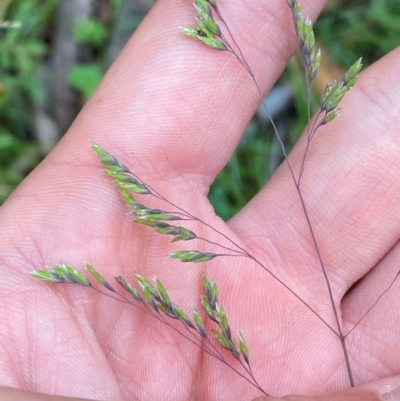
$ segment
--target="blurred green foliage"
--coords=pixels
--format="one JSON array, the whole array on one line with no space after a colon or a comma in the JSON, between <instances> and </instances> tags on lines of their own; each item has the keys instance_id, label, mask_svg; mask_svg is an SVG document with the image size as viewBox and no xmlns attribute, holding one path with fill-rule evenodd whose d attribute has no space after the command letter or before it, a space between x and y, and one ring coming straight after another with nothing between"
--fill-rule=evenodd
<instances>
[{"instance_id":1,"label":"blurred green foliage","mask_svg":"<svg viewBox=\"0 0 400 401\"><path fill-rule=\"evenodd\" d=\"M51 25L57 0L49 0L45 2L39 0L13 0L2 4L0 20L18 22L20 26L15 28L0 28L0 205L12 190L40 160L40 154L36 143L32 140L33 110L34 106L43 99L44 93L41 87L35 79L35 74L49 49L44 38L45 28Z\"/></svg>"},{"instance_id":2,"label":"blurred green foliage","mask_svg":"<svg viewBox=\"0 0 400 401\"><path fill-rule=\"evenodd\" d=\"M99 47L104 46L108 38L108 32L106 26L99 20L95 18L91 18L81 21L79 21L75 27L75 37L78 43L86 44L90 44Z\"/></svg>"},{"instance_id":3,"label":"blurred green foliage","mask_svg":"<svg viewBox=\"0 0 400 401\"><path fill-rule=\"evenodd\" d=\"M70 71L67 78L69 85L76 90L81 93L84 101L88 100L93 93L100 82L103 76L103 70L99 64L91 63L79 63L74 66Z\"/></svg>"},{"instance_id":4,"label":"blurred green foliage","mask_svg":"<svg viewBox=\"0 0 400 401\"><path fill-rule=\"evenodd\" d=\"M34 141L34 108L47 96L36 78L39 69L51 54L52 34L57 28L56 11L59 0L0 0L0 21L20 21L20 27L10 29L0 28L0 205L13 189L40 160L41 155L38 144ZM361 55L364 59L364 67L397 46L400 42L400 0L354 0L338 4L331 0L315 26L316 36L333 60L346 68ZM269 155L279 152L270 126L258 124L257 132L245 136L231 160L212 185L209 197L219 215L227 220L244 206L261 188L273 171ZM106 23L96 18L90 18L75 25L75 37L77 42L87 47L93 56L91 61L74 65L68 75L68 84L80 94L83 103L89 98L104 74L104 50L113 32L127 28ZM306 124L304 85L300 66L292 59L281 80L292 85L294 96L293 105L284 117L283 135L288 148L292 146ZM124 0L108 0L113 14L122 4ZM126 20L121 24L131 24L134 28L138 21Z\"/></svg>"},{"instance_id":5,"label":"blurred green foliage","mask_svg":"<svg viewBox=\"0 0 400 401\"><path fill-rule=\"evenodd\" d=\"M95 90L102 78L104 73L104 68L99 63L77 63L69 72L67 79L68 84L82 95L84 101L87 101ZM110 33L104 23L98 19L94 18L90 18L82 21L79 21L75 27L75 33L74 35L77 43L89 45L96 49L104 48L109 38Z\"/></svg>"},{"instance_id":6,"label":"blurred green foliage","mask_svg":"<svg viewBox=\"0 0 400 401\"><path fill-rule=\"evenodd\" d=\"M315 26L316 36L329 51L333 59L347 68L362 55L364 67L369 65L398 46L400 42L400 0L352 0L340 6L331 5L327 7L326 12L322 14Z\"/></svg>"}]
</instances>

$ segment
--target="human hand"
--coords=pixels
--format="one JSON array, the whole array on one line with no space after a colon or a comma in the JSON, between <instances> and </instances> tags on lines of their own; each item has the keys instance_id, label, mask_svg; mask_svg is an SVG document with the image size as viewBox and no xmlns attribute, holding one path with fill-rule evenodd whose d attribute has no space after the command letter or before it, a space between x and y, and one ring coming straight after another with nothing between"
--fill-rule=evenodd
<instances>
[{"instance_id":1,"label":"human hand","mask_svg":"<svg viewBox=\"0 0 400 401\"><path fill-rule=\"evenodd\" d=\"M283 398L267 397L260 397L252 401L341 401L398 401L400 398L400 387L398 387L400 380L400 376L388 378L357 387L334 393L329 395L318 397L292 396L287 396ZM0 387L0 401L27 401L85 401L85 399L56 396L51 396L43 394L8 388Z\"/></svg>"},{"instance_id":2,"label":"human hand","mask_svg":"<svg viewBox=\"0 0 400 401\"><path fill-rule=\"evenodd\" d=\"M27 272L47 265L91 263L108 278L120 274L128 278L133 271L162 279L174 301L189 308L197 299L202 271L217 282L233 327L243 331L249 344L254 374L269 394L325 394L349 387L341 346L337 337L284 288L248 259L217 259L203 266L190 266L165 259L169 241L132 224L119 197L99 170L98 160L88 146L91 139L114 154L163 195L242 244L312 306L330 325L335 326L326 288L291 178L284 164L252 202L227 224L215 216L206 196L210 184L231 155L260 99L246 72L229 53L212 51L179 35L177 27L193 22L192 6L183 1L159 0L103 81L63 140L0 209L1 323L0 385L46 393L95 399L248 400L260 394L239 377L164 326L129 307L79 287L48 286L33 280ZM344 98L342 115L317 135L311 147L303 183L303 191L346 330L350 329L387 286L398 270L399 251L398 160L400 144L398 123L400 91L396 69L400 52L393 52L362 74L355 88ZM236 2L220 6L264 92L271 88L297 43L291 27L291 16L285 2L254 1L250 4ZM400 317L397 293L393 288L347 340L356 383L363 383L399 372L397 323ZM303 2L304 13L314 17L323 6L323 1ZM289 157L297 170L305 147L302 139ZM348 287L363 278L347 295Z\"/></svg>"}]
</instances>

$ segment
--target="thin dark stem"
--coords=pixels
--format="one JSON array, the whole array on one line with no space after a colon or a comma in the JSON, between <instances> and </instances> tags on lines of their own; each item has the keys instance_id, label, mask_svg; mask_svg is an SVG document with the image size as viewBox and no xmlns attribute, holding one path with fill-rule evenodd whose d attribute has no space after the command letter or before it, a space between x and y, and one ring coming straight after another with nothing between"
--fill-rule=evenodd
<instances>
[{"instance_id":1,"label":"thin dark stem","mask_svg":"<svg viewBox=\"0 0 400 401\"><path fill-rule=\"evenodd\" d=\"M253 382L251 381L242 374L238 372L235 368L228 363L223 356L216 347L207 336L207 338L202 337L215 351L220 357L221 358L216 358L219 360L224 363L237 373L244 378L254 386L260 390L263 394L268 396L270 394L267 394L259 384L252 373L251 369L249 369L243 364L242 360L238 359L240 363Z\"/></svg>"},{"instance_id":2,"label":"thin dark stem","mask_svg":"<svg viewBox=\"0 0 400 401\"><path fill-rule=\"evenodd\" d=\"M320 119L321 114L323 114L323 110L319 110L313 122L312 126L309 125L310 128L307 133L307 142L300 166L300 171L297 180L297 185L300 186L300 184L304 171L305 167L305 163L308 153L311 142L315 135L317 131L321 126L321 122L323 121L324 117ZM309 122L311 121L310 119Z\"/></svg>"},{"instance_id":3,"label":"thin dark stem","mask_svg":"<svg viewBox=\"0 0 400 401\"><path fill-rule=\"evenodd\" d=\"M322 123L325 118L327 114L327 112L322 110L323 109L319 109L319 110L313 123L313 127L310 139L311 140L313 139L317 131L322 125ZM323 117L320 118L320 117L323 113L324 114Z\"/></svg>"},{"instance_id":4,"label":"thin dark stem","mask_svg":"<svg viewBox=\"0 0 400 401\"><path fill-rule=\"evenodd\" d=\"M349 376L350 385L351 387L355 387L355 384L353 375L347 347L345 335L344 337L342 334L340 338L342 346L346 364L348 376Z\"/></svg>"},{"instance_id":5,"label":"thin dark stem","mask_svg":"<svg viewBox=\"0 0 400 401\"><path fill-rule=\"evenodd\" d=\"M292 167L284 144L275 123L269 110L264 100L264 98L260 87L253 73L251 71L250 75L253 82L262 100L261 104L267 114L267 116L273 128L274 134L278 142L280 147L286 163L293 180L296 184L296 179L293 168ZM236 57L238 57L237 54Z\"/></svg>"},{"instance_id":6,"label":"thin dark stem","mask_svg":"<svg viewBox=\"0 0 400 401\"><path fill-rule=\"evenodd\" d=\"M224 25L232 41L238 50L240 55L241 60L244 62L247 67L246 69L248 70L251 75L252 73L251 69L246 60L240 48L231 32L231 31L228 25L222 15L220 11L218 6L216 6L215 9L217 15L221 21ZM223 38L222 38L223 40L225 39ZM226 42L225 40L224 43Z\"/></svg>"},{"instance_id":7,"label":"thin dark stem","mask_svg":"<svg viewBox=\"0 0 400 401\"><path fill-rule=\"evenodd\" d=\"M233 245L245 254L248 255L248 252L225 234L220 231L216 229L211 225L207 223L199 218L187 212L190 217L195 221L197 221L205 226L209 228L216 233L220 235L227 240ZM183 209L164 198L162 199L174 206L183 211L185 209Z\"/></svg>"},{"instance_id":8,"label":"thin dark stem","mask_svg":"<svg viewBox=\"0 0 400 401\"><path fill-rule=\"evenodd\" d=\"M215 353L217 359L221 361L225 359L224 358L222 354L215 345L211 342L209 338L205 338L200 334L196 331L199 337L199 341L203 342L201 343L206 343L207 345L212 351L209 352ZM195 335L191 329L187 326L185 326L188 331L193 335Z\"/></svg>"},{"instance_id":9,"label":"thin dark stem","mask_svg":"<svg viewBox=\"0 0 400 401\"><path fill-rule=\"evenodd\" d=\"M162 195L152 187L150 185L144 184L144 181L140 179L137 175L130 171L128 172L137 179L150 190L152 195L177 209L185 215L195 221L199 222L224 238L237 248L247 254L246 250L235 242L225 234L218 230L214 228L214 227L188 212L182 208L170 201Z\"/></svg>"},{"instance_id":10,"label":"thin dark stem","mask_svg":"<svg viewBox=\"0 0 400 401\"><path fill-rule=\"evenodd\" d=\"M120 298L117 297L103 291L93 286L90 288L99 293L115 300L122 303L128 304L136 308L149 316L153 317L160 321L161 321L152 311L148 310L147 306L143 303L144 307L146 308L143 308L127 299L116 291L115 292Z\"/></svg>"},{"instance_id":11,"label":"thin dark stem","mask_svg":"<svg viewBox=\"0 0 400 401\"><path fill-rule=\"evenodd\" d=\"M327 270L324 264L320 250L308 212L301 190L300 185L296 183L296 187L299 198L302 206L303 212L305 216L307 224L311 237L320 265L327 287L330 301L337 327L338 333L337 333L341 341L342 346L347 368L351 387L354 387L354 381L347 348L345 340L345 336L343 334L339 316L330 282L327 272Z\"/></svg>"},{"instance_id":12,"label":"thin dark stem","mask_svg":"<svg viewBox=\"0 0 400 401\"><path fill-rule=\"evenodd\" d=\"M284 283L280 280L267 269L266 270L271 274L306 306L328 327L338 336L341 342L350 382L352 388L354 385L354 381L347 348L341 325L332 290L326 268L323 262L322 257L311 222L305 202L301 191L300 182L304 169L305 162L310 142L320 125L319 123L313 131L308 131L307 138L307 143L305 153L302 160L299 178L297 180L287 154L285 147L274 122L270 113L264 101L262 103L264 108L273 127L274 132L282 150L286 162L290 172L299 197L310 233L317 255L323 275L325 279L332 308L337 327L337 332L317 313L293 291ZM308 117L309 124L311 120L310 102L311 92L311 86L309 82L308 75L306 75L307 91ZM249 73L258 91L261 98L263 98L261 89L253 73ZM237 59L241 58L235 53L234 53ZM245 63L241 62L242 66Z\"/></svg>"},{"instance_id":13,"label":"thin dark stem","mask_svg":"<svg viewBox=\"0 0 400 401\"><path fill-rule=\"evenodd\" d=\"M304 69L306 86L307 110L307 117L308 121L307 130L307 141L306 148L304 152L300 166L300 171L298 176L297 183L299 185L304 171L305 163L307 157L310 144L313 137L318 127L315 126L317 120L320 112L318 113L317 117L314 121L313 125L310 124L311 120L311 98L312 82L310 83L309 75L306 66L303 65Z\"/></svg>"},{"instance_id":14,"label":"thin dark stem","mask_svg":"<svg viewBox=\"0 0 400 401\"><path fill-rule=\"evenodd\" d=\"M307 103L307 112L308 122L312 121L311 120L311 95L312 83L310 83L309 76L307 69L305 67L305 79L306 83ZM310 137L311 128L309 124L308 127L308 137Z\"/></svg>"},{"instance_id":15,"label":"thin dark stem","mask_svg":"<svg viewBox=\"0 0 400 401\"><path fill-rule=\"evenodd\" d=\"M206 238L196 236L196 238L194 239L202 240L207 243L213 245L217 246L224 249L237 253L239 255L228 255L231 256L248 256L248 253L244 251L239 251L222 245L213 241L211 241Z\"/></svg>"},{"instance_id":16,"label":"thin dark stem","mask_svg":"<svg viewBox=\"0 0 400 401\"><path fill-rule=\"evenodd\" d=\"M153 188L146 184L146 185L151 191L152 195L176 208L194 220L197 221L221 235L244 253L238 252L238 255L224 254L217 254L217 256L242 256L250 258L254 261L266 271L282 285L291 293L303 304L336 335L340 337L340 334L333 329L313 308L280 279L276 275L242 247L240 246L226 235L219 231L209 224L200 219L186 211L182 208L176 205L167 199ZM202 239L210 243L223 247L222 245L213 242L203 238L197 238ZM136 178L143 182L140 178L135 175L135 179ZM278 136L280 134L276 131ZM225 248L234 251L236 251L231 249ZM296 180L295 183L297 188Z\"/></svg>"},{"instance_id":17,"label":"thin dark stem","mask_svg":"<svg viewBox=\"0 0 400 401\"><path fill-rule=\"evenodd\" d=\"M143 301L143 308L142 308L131 301L121 294L115 291L118 297L106 293L97 288L92 286L92 289L117 301L123 303L128 304L138 309L174 330L184 338L196 346L228 367L244 379L255 387L266 396L270 395L258 384L251 371L245 368L244 369L250 377L250 379L226 361L224 357L210 340L207 336L206 340L208 347L204 347L204 339L196 329L191 330L186 324L184 326L191 336L194 336L195 340L184 333L168 321L159 311L155 312L149 308L147 304ZM244 367L242 361L240 361L242 366Z\"/></svg>"},{"instance_id":18,"label":"thin dark stem","mask_svg":"<svg viewBox=\"0 0 400 401\"><path fill-rule=\"evenodd\" d=\"M266 396L270 396L269 395L257 382L254 377L255 376L251 376L251 380L243 374L236 369L224 359L222 360L220 360L220 361L231 369L255 387Z\"/></svg>"},{"instance_id":19,"label":"thin dark stem","mask_svg":"<svg viewBox=\"0 0 400 401\"><path fill-rule=\"evenodd\" d=\"M242 255L240 254L236 255L230 254L213 254L217 256L215 257L247 257L246 255Z\"/></svg>"},{"instance_id":20,"label":"thin dark stem","mask_svg":"<svg viewBox=\"0 0 400 401\"><path fill-rule=\"evenodd\" d=\"M269 110L264 101L261 102L273 127L274 132L282 150L286 162L291 174L302 204L306 219L319 260L323 269L324 275L328 283L328 290L332 302L333 296L328 277L327 278L325 266L322 261L320 252L308 214L307 208L306 208L302 194L292 167L290 162L284 145L277 128L269 111ZM335 317L338 327L338 333L321 317L289 287L270 271L255 259L249 255L254 260L267 271L286 288L294 295L306 306L328 327L339 337L343 336L340 323L335 305L333 303ZM251 71L250 75L254 84L256 87L261 98L263 98L261 89L253 73ZM310 105L308 105L309 112L308 110L309 119L311 119ZM309 88L309 81L307 76L307 87ZM308 98L310 98L310 89L308 89ZM241 58L235 53L234 53L237 59ZM303 164L305 163L305 159L303 159ZM245 63L241 62L242 66ZM242 53L240 57L243 57Z\"/></svg>"},{"instance_id":21,"label":"thin dark stem","mask_svg":"<svg viewBox=\"0 0 400 401\"><path fill-rule=\"evenodd\" d=\"M249 68L247 63L237 55L232 47L228 43L224 41L227 47L227 51L229 52L236 57L236 58L242 65L251 76L253 74L251 70ZM222 35L221 38L223 40L224 40Z\"/></svg>"},{"instance_id":22,"label":"thin dark stem","mask_svg":"<svg viewBox=\"0 0 400 401\"><path fill-rule=\"evenodd\" d=\"M285 288L293 295L304 305L323 323L337 336L340 337L339 333L336 332L333 327L328 324L318 313L293 290L271 271L268 269L255 258L251 255L249 255L249 259L250 258L259 265L267 272Z\"/></svg>"},{"instance_id":23,"label":"thin dark stem","mask_svg":"<svg viewBox=\"0 0 400 401\"><path fill-rule=\"evenodd\" d=\"M372 306L367 310L353 327L348 331L344 337L345 338L354 330L369 313L379 302L384 295L390 290L399 276L400 274L400 269L390 284L384 292L382 293L381 294Z\"/></svg>"},{"instance_id":24,"label":"thin dark stem","mask_svg":"<svg viewBox=\"0 0 400 401\"><path fill-rule=\"evenodd\" d=\"M300 183L304 172L305 166L305 161L307 156L311 141L309 136L307 134L307 141L305 150L303 156L302 161L300 167L300 171L296 182L296 186L300 187Z\"/></svg>"},{"instance_id":25,"label":"thin dark stem","mask_svg":"<svg viewBox=\"0 0 400 401\"><path fill-rule=\"evenodd\" d=\"M315 135L323 120L317 120L322 112L320 109L312 126L311 125L311 93L312 83L309 78L308 69L304 65L305 73L307 100L308 126L307 131L307 144L303 155L298 178L295 182L296 189L302 206L303 211L312 240L327 287L330 301L337 327L338 333L342 346L351 387L354 387L354 380L346 342L346 336L344 336L338 312L332 290L326 267L325 267L319 247L305 202L301 190L301 180L303 176L306 160L311 142Z\"/></svg>"},{"instance_id":26,"label":"thin dark stem","mask_svg":"<svg viewBox=\"0 0 400 401\"><path fill-rule=\"evenodd\" d=\"M244 363L243 362L240 358L239 361L243 368L248 374L252 379L254 382L257 388L259 388L261 392L262 391L262 387L260 386L253 373L251 367L249 363L248 365Z\"/></svg>"},{"instance_id":27,"label":"thin dark stem","mask_svg":"<svg viewBox=\"0 0 400 401\"><path fill-rule=\"evenodd\" d=\"M223 40L224 44L228 46L228 50L232 53L249 74L260 95L261 99L263 99L261 88L260 88L252 70L250 66L247 62L240 48L231 32L229 27L225 20L222 16L218 7L215 7L215 10L219 18L224 25L227 30L230 37L232 41L235 45L239 52L239 56L233 49L223 35L221 35L221 39ZM276 137L279 143L284 156L290 170L294 178L293 171L289 162L285 147L282 141L274 121L264 101L262 101L263 106L267 114L269 120L273 128Z\"/></svg>"}]
</instances>

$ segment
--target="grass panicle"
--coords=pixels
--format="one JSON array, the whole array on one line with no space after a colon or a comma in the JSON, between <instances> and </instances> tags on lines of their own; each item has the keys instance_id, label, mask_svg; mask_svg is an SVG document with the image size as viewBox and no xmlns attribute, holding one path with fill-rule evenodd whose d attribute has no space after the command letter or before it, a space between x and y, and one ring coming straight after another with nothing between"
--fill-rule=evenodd
<instances>
[{"instance_id":1,"label":"grass panicle","mask_svg":"<svg viewBox=\"0 0 400 401\"><path fill-rule=\"evenodd\" d=\"M113 293L113 295L104 292L93 285L88 277L70 266L60 265L48 269L30 272L31 276L44 282L59 283L69 283L76 284L91 288L118 301L137 307L147 314L173 329L195 345L230 368L260 390L264 394L268 395L257 382L251 370L248 356L249 352L243 336L239 331L238 338L238 346L232 339L230 328L224 307L216 304L216 295L218 291L215 283L203 275L202 279L204 294L203 300L211 299L210 309L213 317L211 321L218 326L219 330L215 328L207 331L205 321L196 308L192 308L192 318L179 306L173 302L164 285L158 278L154 278L154 285L142 275L135 273L134 275L137 281L139 290L120 276L114 278L120 285L123 290L129 294L129 299L117 292L110 284L93 266L86 264L85 268L93 279L107 290ZM227 350L239 361L244 370L240 371L229 363L219 348L218 345ZM184 331L171 324L168 319L178 320L182 323ZM132 298L137 303L132 303ZM211 342L213 337L216 342ZM209 317L206 312L205 317Z\"/></svg>"},{"instance_id":2,"label":"grass panicle","mask_svg":"<svg viewBox=\"0 0 400 401\"><path fill-rule=\"evenodd\" d=\"M169 258L191 263L208 262L217 257L242 257L248 259L263 269L288 291L311 313L335 335L342 345L344 360L352 387L354 383L349 352L347 348L346 339L393 285L399 275L400 270L391 283L353 327L344 333L326 267L323 260L302 189L302 179L311 142L320 128L335 119L340 113L339 105L344 96L354 85L362 66L360 58L346 72L342 82L328 84L320 99L320 108L311 124L311 89L320 65L321 51L315 49L315 39L311 20L304 17L298 0L287 0L292 16L302 57L307 90L308 116L309 123L306 133L306 143L299 171L295 171L286 153L285 147L271 116L270 119L293 181L326 286L336 324L332 326L298 294L264 264L248 251L226 235L204 221L170 201L155 189L143 181L112 155L95 143L90 144L105 168L104 172L113 179L114 184L129 209L135 223L148 227L160 234L173 236L172 242L199 241L213 248L209 251L181 250L168 253ZM106 294L119 301L133 306L171 328L209 355L220 361L241 376L264 394L269 395L257 381L251 369L249 351L244 335L239 331L235 340L224 306L219 303L218 285L203 275L201 281L203 293L201 300L202 314L194 307L189 314L172 301L170 294L158 278L154 278L154 283L139 274L135 274L139 289L120 276L114 278L129 298L116 291L106 279L88 263L86 269L97 283L114 295ZM197 17L195 26L189 26L181 29L182 34L198 40L210 48L230 52L248 73L261 97L262 92L252 71L221 13L216 0L194 0L194 7ZM74 283L102 292L82 273L67 265L60 265L46 270L35 270L30 274L39 280L52 283ZM185 226L185 222L194 222L220 237L222 242L208 240L207 236L201 237ZM140 201L142 197L153 198L166 208L150 208ZM234 364L225 358L222 348L230 352L234 359ZM169 320L179 321L182 325L171 324ZM263 103L269 117L267 106Z\"/></svg>"}]
</instances>

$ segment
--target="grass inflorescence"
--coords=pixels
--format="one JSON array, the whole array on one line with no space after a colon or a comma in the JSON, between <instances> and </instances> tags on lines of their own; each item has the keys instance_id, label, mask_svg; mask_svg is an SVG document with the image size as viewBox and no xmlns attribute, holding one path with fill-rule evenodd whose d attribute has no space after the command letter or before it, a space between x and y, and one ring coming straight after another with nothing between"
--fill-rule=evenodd
<instances>
[{"instance_id":1,"label":"grass inflorescence","mask_svg":"<svg viewBox=\"0 0 400 401\"><path fill-rule=\"evenodd\" d=\"M196 346L232 369L250 383L259 389L262 393L267 394L258 383L252 371L250 363L250 353L244 335L240 332L234 337L224 306L218 302L218 289L216 283L210 280L203 274L202 283L203 294L201 298L201 306L204 313L204 317L193 307L191 313L187 313L178 305L172 301L164 285L158 278L154 278L153 283L141 275L134 273L139 289L120 276L113 277L119 285L130 297L120 293L92 266L86 263L85 267L92 279L113 294L113 298L121 302L128 303L176 331ZM68 265L63 264L44 270L36 270L30 273L34 277L47 283L64 283L75 284L91 288L103 294L111 296L95 286L86 275ZM224 355L219 349L217 345L230 352L240 365L242 369L240 370L229 363ZM170 319L179 321L183 327L183 331L170 323ZM212 329L207 329L203 319L207 319L214 324Z\"/></svg>"},{"instance_id":2,"label":"grass inflorescence","mask_svg":"<svg viewBox=\"0 0 400 401\"><path fill-rule=\"evenodd\" d=\"M299 171L295 171L287 157L285 147L271 118L271 122L291 175L326 285L335 319L335 325L331 325L299 295L251 253L211 225L171 202L99 145L92 142L92 148L97 154L106 174L112 178L113 182L130 211L136 224L147 226L157 233L171 237L171 242L189 243L194 240L202 241L211 249L203 252L186 245L186 249L168 253L167 257L187 263L200 263L223 257L240 257L247 258L257 264L276 280L313 314L323 324L336 335L342 346L344 360L347 368L350 384L354 385L350 354L347 348L346 339L392 286L399 274L397 274L389 286L359 320L345 333L341 324L326 266L323 260L302 191L302 180L310 146L318 130L338 117L340 111L339 104L347 92L354 86L362 66L360 58L346 72L342 81L328 84L320 99L316 117L307 129L305 147ZM114 278L125 293L120 293L93 267L87 264L86 269L92 279L107 290L113 298L132 305L174 330L208 354L231 368L263 393L268 393L257 381L250 366L250 353L244 336L240 331L234 336L224 307L218 300L217 284L203 275L202 282L201 312L194 308L188 313L175 303L160 280L156 278L152 281L136 273L136 287L120 276ZM261 91L253 73L222 15L216 0L195 0L194 6L197 16L196 25L182 28L181 33L195 39L212 49L232 53L248 73L260 95ZM315 39L311 20L303 16L299 3L295 0L288 0L303 62L308 104L308 120L311 121L310 95L313 83L318 73L322 53L315 48ZM31 275L45 282L78 284L101 292L86 275L67 265L60 265L46 270L35 270ZM201 224L223 238L227 246L200 236L194 231L185 226L189 221ZM165 205L165 209L148 207L143 199L153 197ZM238 365L229 362L223 352L230 352ZM170 320L179 321L182 325L179 329ZM205 321L212 322L211 330Z\"/></svg>"}]
</instances>

